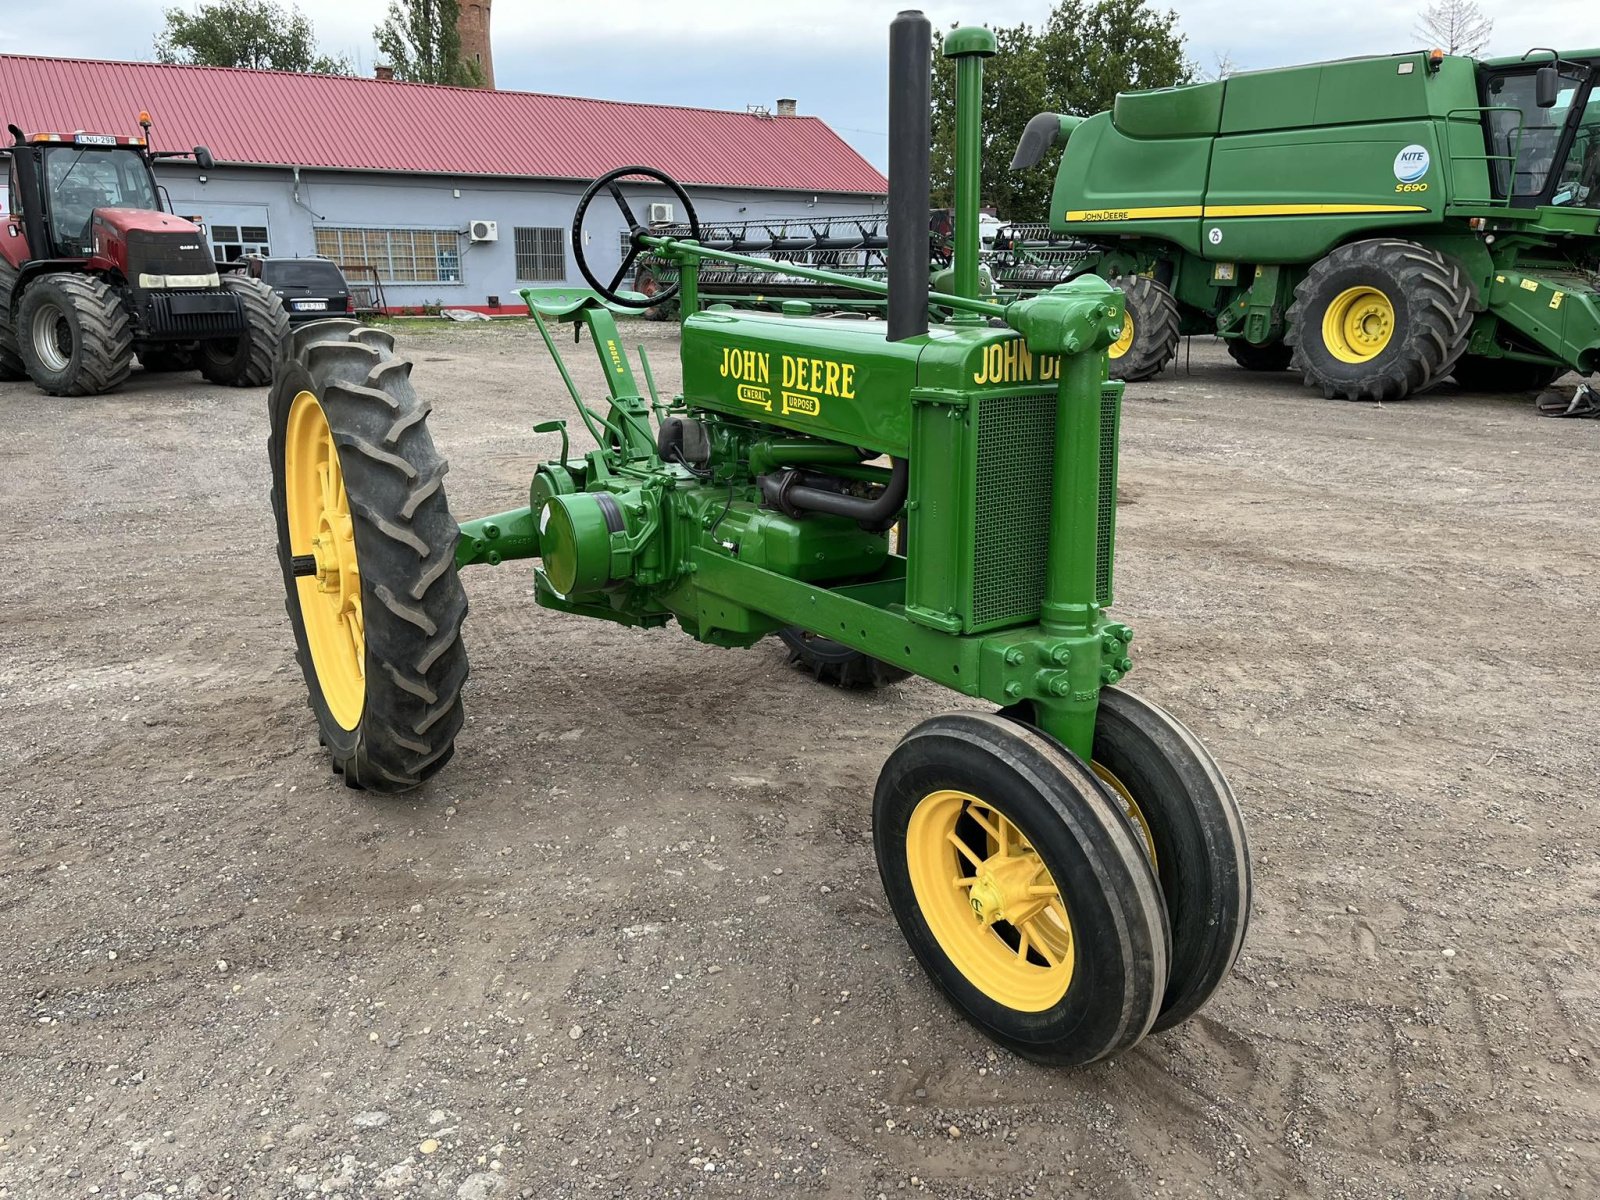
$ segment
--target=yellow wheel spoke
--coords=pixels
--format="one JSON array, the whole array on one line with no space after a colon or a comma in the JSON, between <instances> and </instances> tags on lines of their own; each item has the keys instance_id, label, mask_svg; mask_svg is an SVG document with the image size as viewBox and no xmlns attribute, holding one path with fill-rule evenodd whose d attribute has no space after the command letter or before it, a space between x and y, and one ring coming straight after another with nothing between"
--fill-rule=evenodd
<instances>
[{"instance_id":1,"label":"yellow wheel spoke","mask_svg":"<svg viewBox=\"0 0 1600 1200\"><path fill-rule=\"evenodd\" d=\"M1030 944L1028 930L1024 927L1019 930L1019 941L1017 949L1017 953L1020 958L1026 961Z\"/></svg>"},{"instance_id":2,"label":"yellow wheel spoke","mask_svg":"<svg viewBox=\"0 0 1600 1200\"><path fill-rule=\"evenodd\" d=\"M953 886L958 887L970 888L978 882L977 876L969 877L962 877L958 876L952 882Z\"/></svg>"},{"instance_id":3,"label":"yellow wheel spoke","mask_svg":"<svg viewBox=\"0 0 1600 1200\"><path fill-rule=\"evenodd\" d=\"M963 841L952 831L946 834L947 840L975 867L982 868L983 860Z\"/></svg>"},{"instance_id":4,"label":"yellow wheel spoke","mask_svg":"<svg viewBox=\"0 0 1600 1200\"><path fill-rule=\"evenodd\" d=\"M1052 897L1059 898L1059 891L1053 883L1044 885L1030 885L1027 890L1029 896L1040 897Z\"/></svg>"},{"instance_id":5,"label":"yellow wheel spoke","mask_svg":"<svg viewBox=\"0 0 1600 1200\"><path fill-rule=\"evenodd\" d=\"M1030 939L1033 946L1045 960L1049 967L1053 968L1059 965L1061 961L1051 949L1047 939L1036 932L1032 932ZM1025 924L1023 931L1025 935L1031 932Z\"/></svg>"},{"instance_id":6,"label":"yellow wheel spoke","mask_svg":"<svg viewBox=\"0 0 1600 1200\"><path fill-rule=\"evenodd\" d=\"M1006 853L1007 840L1004 833L1005 819L997 814L998 826L990 824L988 820L979 812L977 806L968 804L967 813L997 844L998 852L1002 855Z\"/></svg>"}]
</instances>

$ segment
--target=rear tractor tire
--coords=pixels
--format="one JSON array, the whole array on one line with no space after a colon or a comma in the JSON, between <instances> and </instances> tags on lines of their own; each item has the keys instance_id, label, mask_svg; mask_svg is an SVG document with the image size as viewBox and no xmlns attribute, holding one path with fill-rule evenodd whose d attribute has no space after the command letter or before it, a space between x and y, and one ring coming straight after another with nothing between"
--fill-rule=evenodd
<instances>
[{"instance_id":1,"label":"rear tractor tire","mask_svg":"<svg viewBox=\"0 0 1600 1200\"><path fill-rule=\"evenodd\" d=\"M1501 394L1542 391L1565 373L1565 368L1504 358L1464 355L1456 364L1453 374L1458 385L1466 392Z\"/></svg>"},{"instance_id":2,"label":"rear tractor tire","mask_svg":"<svg viewBox=\"0 0 1600 1200\"><path fill-rule=\"evenodd\" d=\"M1057 1066L1084 1065L1131 1047L1153 1027L1167 983L1170 938L1159 885L1138 836L1089 766L1037 731L994 715L968 712L935 717L908 732L885 763L874 795L873 832L876 857L887 898L905 937L925 970L961 1013L994 1040L1024 1056Z\"/></svg>"},{"instance_id":3,"label":"rear tractor tire","mask_svg":"<svg viewBox=\"0 0 1600 1200\"><path fill-rule=\"evenodd\" d=\"M1108 349L1108 373L1111 379L1134 382L1152 378L1166 368L1175 356L1180 336L1178 306L1170 291L1158 281L1141 275L1125 275L1109 281L1125 294L1125 319L1121 334Z\"/></svg>"},{"instance_id":4,"label":"rear tractor tire","mask_svg":"<svg viewBox=\"0 0 1600 1200\"><path fill-rule=\"evenodd\" d=\"M261 280L238 275L223 276L220 287L240 297L246 332L240 337L199 342L196 357L201 374L211 382L226 386L249 387L265 386L272 381L274 360L280 345L289 335L288 316L279 297Z\"/></svg>"},{"instance_id":5,"label":"rear tractor tire","mask_svg":"<svg viewBox=\"0 0 1600 1200\"><path fill-rule=\"evenodd\" d=\"M13 382L28 379L26 365L20 355L11 309L6 306L15 300L13 294L18 274L17 268L0 256L0 382Z\"/></svg>"},{"instance_id":6,"label":"rear tractor tire","mask_svg":"<svg viewBox=\"0 0 1600 1200\"><path fill-rule=\"evenodd\" d=\"M1238 337L1226 341L1227 352L1237 364L1247 370L1259 372L1281 372L1290 369L1294 349L1283 342L1259 345Z\"/></svg>"},{"instance_id":7,"label":"rear tractor tire","mask_svg":"<svg viewBox=\"0 0 1600 1200\"><path fill-rule=\"evenodd\" d=\"M463 718L461 693L469 668L460 633L468 605L455 568L458 527L450 513L442 484L447 464L436 452L425 421L431 406L418 398L409 380L410 362L395 356L391 336L344 319L312 323L295 331L278 370L269 402L272 499L288 613L310 704L335 768L349 786L384 792L400 792L423 783L450 759Z\"/></svg>"},{"instance_id":8,"label":"rear tractor tire","mask_svg":"<svg viewBox=\"0 0 1600 1200\"><path fill-rule=\"evenodd\" d=\"M812 675L817 681L845 689L874 689L898 683L910 677L912 672L888 664L843 644L794 626L781 629L777 635L787 649L789 662Z\"/></svg>"},{"instance_id":9,"label":"rear tractor tire","mask_svg":"<svg viewBox=\"0 0 1600 1200\"><path fill-rule=\"evenodd\" d=\"M1297 287L1288 318L1287 342L1293 346L1293 365L1302 372L1305 385L1320 389L1325 397L1362 401L1393 401L1421 391L1449 375L1464 352L1472 319L1473 292L1460 268L1438 252L1415 243L1392 239L1373 239L1340 246L1316 263Z\"/></svg>"},{"instance_id":10,"label":"rear tractor tire","mask_svg":"<svg viewBox=\"0 0 1600 1200\"><path fill-rule=\"evenodd\" d=\"M59 396L87 396L109 392L122 384L130 374L133 358L130 319L115 290L97 276L61 273L42 276L29 283L15 309L15 332L22 361L35 384L46 393Z\"/></svg>"}]
</instances>

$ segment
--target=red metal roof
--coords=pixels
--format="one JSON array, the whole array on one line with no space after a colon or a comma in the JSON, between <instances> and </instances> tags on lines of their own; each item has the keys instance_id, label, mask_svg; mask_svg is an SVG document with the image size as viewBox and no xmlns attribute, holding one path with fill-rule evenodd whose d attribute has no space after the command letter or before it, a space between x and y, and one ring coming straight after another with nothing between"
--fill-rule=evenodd
<instances>
[{"instance_id":1,"label":"red metal roof","mask_svg":"<svg viewBox=\"0 0 1600 1200\"><path fill-rule=\"evenodd\" d=\"M649 164L688 184L799 191L882 194L887 180L817 117L760 117L729 111L607 101L545 94L418 85L372 79L159 64L0 55L0 122L15 123L26 132L83 130L135 134L141 109L153 115L157 148L209 147L218 162L429 174L590 179L620 165Z\"/></svg>"}]
</instances>

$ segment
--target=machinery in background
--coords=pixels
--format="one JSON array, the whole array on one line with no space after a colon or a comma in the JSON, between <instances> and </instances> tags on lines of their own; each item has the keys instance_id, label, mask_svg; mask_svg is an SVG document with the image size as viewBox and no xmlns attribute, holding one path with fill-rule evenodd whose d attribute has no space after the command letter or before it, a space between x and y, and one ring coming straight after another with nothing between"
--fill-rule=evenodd
<instances>
[{"instance_id":1,"label":"machinery in background","mask_svg":"<svg viewBox=\"0 0 1600 1200\"><path fill-rule=\"evenodd\" d=\"M47 394L88 396L114 390L128 377L135 357L149 371L198 369L209 381L233 386L262 386L270 381L273 359L288 328L287 315L271 288L241 271L242 264L217 264L199 225L166 211L152 166L160 158L193 156L203 169L213 164L204 146L189 152L152 151L149 146L150 118L140 113L141 135L127 136L83 132L27 134L11 124L12 145L0 149L8 174L10 213L0 225L0 380L30 379Z\"/></svg>"},{"instance_id":2,"label":"machinery in background","mask_svg":"<svg viewBox=\"0 0 1600 1200\"><path fill-rule=\"evenodd\" d=\"M1112 110L1087 118L1046 113L1033 118L1019 145L1012 169L1031 168L1064 143L1051 203L1050 230L1094 245L1093 269L1125 292L1129 319L1110 357L1114 378L1147 379L1172 359L1180 334L1217 333L1240 366L1269 372L1294 367L1328 398L1396 400L1451 376L1468 391L1538 390L1569 369L1591 375L1600 361L1600 49L1565 53L1541 49L1513 58L1480 60L1430 51L1241 73L1219 81L1119 95Z\"/></svg>"}]
</instances>

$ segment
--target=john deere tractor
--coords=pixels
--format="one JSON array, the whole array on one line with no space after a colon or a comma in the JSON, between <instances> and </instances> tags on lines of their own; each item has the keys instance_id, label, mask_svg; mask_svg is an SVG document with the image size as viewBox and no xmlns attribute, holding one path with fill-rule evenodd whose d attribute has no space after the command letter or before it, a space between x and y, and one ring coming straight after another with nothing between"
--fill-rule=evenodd
<instances>
[{"instance_id":1,"label":"john deere tractor","mask_svg":"<svg viewBox=\"0 0 1600 1200\"><path fill-rule=\"evenodd\" d=\"M109 392L128 378L135 355L147 370L197 369L213 383L259 387L270 381L273 358L288 329L286 312L269 286L214 261L201 228L164 210L152 168L154 160L179 154L149 149L149 114L141 114L142 135L128 136L82 132L29 134L9 125L15 144L0 149L9 169L9 218L0 225L0 380L31 378L38 387L54 395L79 396ZM192 152L203 167L211 166L210 152L199 146Z\"/></svg>"},{"instance_id":2,"label":"john deere tractor","mask_svg":"<svg viewBox=\"0 0 1600 1200\"><path fill-rule=\"evenodd\" d=\"M609 388L604 406L584 401L556 356L593 449L569 446L564 421L534 426L562 437L561 455L540 464L515 508L457 525L421 397L387 333L336 320L296 328L273 382L269 449L280 560L295 648L331 765L350 786L392 793L423 785L450 760L463 719L465 567L530 559L537 603L556 612L653 630L670 625L710 645L745 648L787 631L839 660L885 667L823 678L878 683L912 672L987 705L938 716L913 728L888 755L870 804L877 862L891 909L926 971L960 1011L1001 1043L1046 1062L1081 1065L1190 1017L1224 981L1243 943L1251 875L1243 822L1228 783L1196 737L1158 706L1118 686L1131 668L1129 627L1111 617L1121 383L1105 382L1106 350L1123 324L1123 293L1090 276L1008 305L979 298L978 168L982 63L996 48L988 30L963 26L943 43L958 68L960 127L954 276L936 301L957 317L931 328L928 239L931 24L919 13L902 13L891 26L889 254L884 282L785 263L796 277L887 299L887 320L825 320L798 300L773 313L698 304L701 262L771 270L781 265L705 245L690 195L656 169L625 166L593 182L577 205L571 248L594 291L525 290L535 326L554 356L553 321L589 336ZM619 290L642 253L674 260L683 301L681 396L659 398L642 351L643 392L612 314L670 300ZM616 203L631 231L631 251L608 283L590 271L584 223L593 202ZM669 189L689 221L688 237L658 237L639 222L627 188L639 177Z\"/></svg>"},{"instance_id":3,"label":"john deere tractor","mask_svg":"<svg viewBox=\"0 0 1600 1200\"><path fill-rule=\"evenodd\" d=\"M1149 378L1171 361L1181 334L1216 333L1240 366L1265 372L1295 367L1329 398L1391 401L1451 376L1470 390L1537 389L1568 369L1590 375L1600 364L1600 53L1537 50L1518 57L1479 61L1432 50L1238 74L1221 81L1119 95L1112 110L1087 118L1041 113L1026 129L1012 167L1029 168L1064 143L1050 214L1052 229L1094 242L1099 254L1087 266L1125 292L1129 318L1111 354L1111 374L1126 380Z\"/></svg>"}]
</instances>

